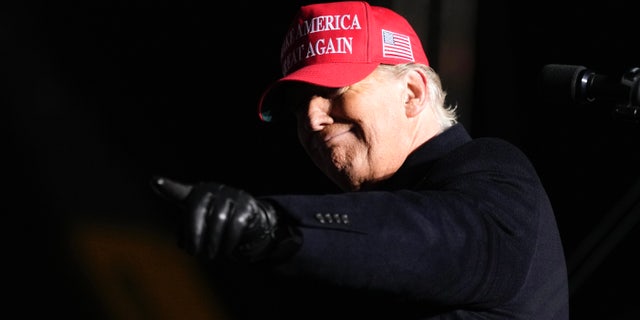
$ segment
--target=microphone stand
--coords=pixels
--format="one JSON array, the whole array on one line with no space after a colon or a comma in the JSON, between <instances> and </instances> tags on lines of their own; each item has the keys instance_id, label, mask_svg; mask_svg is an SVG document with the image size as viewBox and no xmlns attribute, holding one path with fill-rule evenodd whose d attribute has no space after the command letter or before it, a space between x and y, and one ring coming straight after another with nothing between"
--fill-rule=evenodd
<instances>
[{"instance_id":1,"label":"microphone stand","mask_svg":"<svg viewBox=\"0 0 640 320\"><path fill-rule=\"evenodd\" d=\"M618 201L604 217L595 229L586 237L575 251L567 260L567 265L569 276L569 285L570 293L572 297L597 268L615 248L640 222L640 177L635 183ZM628 88L628 95L625 101L618 102L613 109L614 118L636 123L640 123L640 68L636 67L623 74L620 83L625 92ZM582 81L580 85L584 89L593 78L588 75L587 82ZM591 102L589 98L583 97L585 102Z\"/></svg>"},{"instance_id":2,"label":"microphone stand","mask_svg":"<svg viewBox=\"0 0 640 320\"><path fill-rule=\"evenodd\" d=\"M615 248L640 222L640 179L638 179L634 185L626 192L604 217L598 225L582 242L572 255L567 260L567 265L569 276L569 283L570 295L573 296L582 285L600 265L604 262L606 258Z\"/></svg>"}]
</instances>

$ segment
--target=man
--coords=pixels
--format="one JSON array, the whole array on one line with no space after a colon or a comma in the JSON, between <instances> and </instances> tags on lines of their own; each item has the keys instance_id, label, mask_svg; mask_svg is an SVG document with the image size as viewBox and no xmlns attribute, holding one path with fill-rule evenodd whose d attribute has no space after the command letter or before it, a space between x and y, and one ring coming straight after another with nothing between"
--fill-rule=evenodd
<instances>
[{"instance_id":1,"label":"man","mask_svg":"<svg viewBox=\"0 0 640 320\"><path fill-rule=\"evenodd\" d=\"M301 6L284 40L281 59L284 76L264 92L259 107L262 120L276 122L288 113L295 116L299 140L315 165L345 192L336 194L253 196L244 191L213 182L188 185L160 177L154 181L156 190L186 205L181 245L190 253L210 259L213 268L229 272L224 283L235 290L226 297L243 300L245 308L232 314L239 318L310 319L382 318L391 319L568 319L567 276L562 246L551 205L533 166L522 152L507 142L492 138L472 139L456 119L455 109L444 105L445 97L438 75L431 69L418 37L407 21L395 12L363 2L339 2Z\"/></svg>"}]
</instances>

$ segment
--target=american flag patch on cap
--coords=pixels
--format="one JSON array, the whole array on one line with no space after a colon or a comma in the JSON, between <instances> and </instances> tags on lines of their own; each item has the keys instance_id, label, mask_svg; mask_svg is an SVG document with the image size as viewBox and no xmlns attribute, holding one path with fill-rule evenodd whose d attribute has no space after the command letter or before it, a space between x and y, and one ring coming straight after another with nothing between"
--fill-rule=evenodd
<instances>
[{"instance_id":1,"label":"american flag patch on cap","mask_svg":"<svg viewBox=\"0 0 640 320\"><path fill-rule=\"evenodd\" d=\"M414 61L414 59L409 36L382 29L383 45L383 56L389 58L394 58L403 59L411 61Z\"/></svg>"}]
</instances>

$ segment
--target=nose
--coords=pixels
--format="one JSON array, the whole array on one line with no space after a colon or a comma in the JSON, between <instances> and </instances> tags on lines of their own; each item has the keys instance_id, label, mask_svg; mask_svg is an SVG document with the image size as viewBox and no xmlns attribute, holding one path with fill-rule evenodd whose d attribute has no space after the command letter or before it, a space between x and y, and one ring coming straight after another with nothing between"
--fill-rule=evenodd
<instances>
[{"instance_id":1,"label":"nose","mask_svg":"<svg viewBox=\"0 0 640 320\"><path fill-rule=\"evenodd\" d=\"M313 96L309 101L306 112L306 116L303 120L305 126L312 131L319 131L323 129L326 125L333 123L333 119L330 114L332 106L330 99L325 98L321 96Z\"/></svg>"}]
</instances>

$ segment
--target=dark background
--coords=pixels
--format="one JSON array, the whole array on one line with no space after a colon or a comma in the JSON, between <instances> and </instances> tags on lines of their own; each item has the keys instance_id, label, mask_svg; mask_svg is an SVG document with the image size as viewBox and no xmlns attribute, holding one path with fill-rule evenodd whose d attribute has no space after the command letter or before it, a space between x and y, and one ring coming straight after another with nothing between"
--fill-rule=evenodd
<instances>
[{"instance_id":1,"label":"dark background","mask_svg":"<svg viewBox=\"0 0 640 320\"><path fill-rule=\"evenodd\" d=\"M200 268L174 247L172 209L150 191L149 178L159 174L187 181L216 180L260 194L275 192L328 192L336 189L307 161L290 130L261 124L255 111L260 92L279 75L279 45L290 19L302 1L210 4L193 1L108 1L89 2L75 1L4 3L0 12L0 95L9 148L4 153L8 175L4 229L7 306L25 317L41 315L88 318L169 319L173 316L221 318L223 313ZM450 102L461 104L462 120L473 136L498 136L513 142L530 156L553 201L569 264L572 319L636 319L638 315L638 225L640 190L640 124L613 118L609 104L579 106L559 101L542 101L538 77L544 64L583 65L599 73L616 77L640 65L637 11L634 1L539 1L519 2L503 0L479 3L460 1L376 1L371 4L395 6L420 28L433 67L441 73ZM455 41L440 26L453 30L462 25L471 31L465 46L451 46ZM472 84L469 91L456 91L461 78ZM417 3L430 11L408 10ZM472 12L473 20L455 15Z\"/></svg>"}]
</instances>

